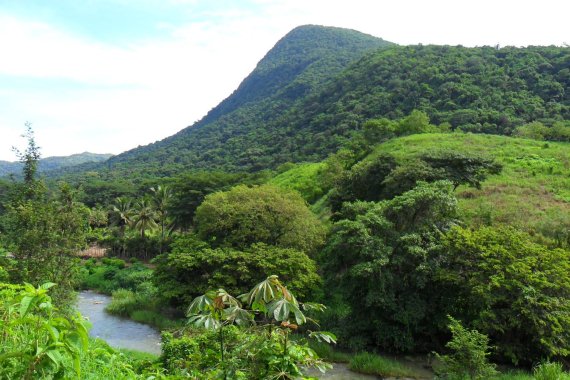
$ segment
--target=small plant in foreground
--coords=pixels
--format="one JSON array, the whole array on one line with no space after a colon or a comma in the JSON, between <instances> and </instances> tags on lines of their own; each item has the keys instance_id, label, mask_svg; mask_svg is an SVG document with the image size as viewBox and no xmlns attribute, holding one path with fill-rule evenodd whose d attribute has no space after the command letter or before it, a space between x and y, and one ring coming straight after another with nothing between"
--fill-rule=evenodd
<instances>
[{"instance_id":1,"label":"small plant in foreground","mask_svg":"<svg viewBox=\"0 0 570 380\"><path fill-rule=\"evenodd\" d=\"M497 374L494 364L489 363L488 358L489 352L489 338L475 330L470 330L462 326L460 322L449 316L450 323L449 327L452 333L452 339L445 345L451 352L446 355L440 355L436 353L436 357L442 362L442 367L437 370L438 377L444 379L462 380L467 379L472 380L487 379Z\"/></svg>"},{"instance_id":2,"label":"small plant in foreground","mask_svg":"<svg viewBox=\"0 0 570 380\"><path fill-rule=\"evenodd\" d=\"M330 366L320 360L314 351L301 339L291 339L290 335L309 320L300 309L323 311L324 305L308 303L300 304L274 274L257 285L248 293L240 297L251 309L242 308L242 303L222 289L211 291L194 299L188 309L189 324L196 327L217 331L219 338L220 364L224 379L228 379L228 362L236 366L232 357L228 357L224 343L224 326L234 324L240 326L254 326L256 317L264 324L258 328L251 328L250 336L266 337L254 346L247 347L250 351L249 357L242 367L250 368L247 378L256 379L272 378L277 379L292 379L305 378L300 368L312 366L323 372ZM329 343L336 343L336 338L333 334L318 331L314 332L309 331L309 337ZM239 347L233 351L241 351Z\"/></svg>"}]
</instances>

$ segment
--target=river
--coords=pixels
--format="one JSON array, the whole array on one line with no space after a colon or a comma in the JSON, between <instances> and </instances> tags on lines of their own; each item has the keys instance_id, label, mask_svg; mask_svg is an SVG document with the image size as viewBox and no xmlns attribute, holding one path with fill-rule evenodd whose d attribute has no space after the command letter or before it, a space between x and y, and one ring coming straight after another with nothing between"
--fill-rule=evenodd
<instances>
[{"instance_id":1,"label":"river","mask_svg":"<svg viewBox=\"0 0 570 380\"><path fill-rule=\"evenodd\" d=\"M110 296L100 294L90 291L83 291L79 293L78 309L83 316L88 318L93 325L90 331L90 336L99 338L104 340L113 347L118 348L124 348L157 354L161 354L160 340L160 333L155 329L150 326L115 316L104 311L105 307L111 300Z\"/></svg>"},{"instance_id":2,"label":"river","mask_svg":"<svg viewBox=\"0 0 570 380\"><path fill-rule=\"evenodd\" d=\"M99 294L92 291L83 291L79 293L78 309L83 316L88 318L92 324L90 332L90 336L99 338L104 340L113 347L118 348L126 348L156 354L160 354L160 336L159 332L150 326L115 316L104 311L105 307L111 300L110 296ZM330 370L324 375L316 371L310 371L311 375L321 379L336 380L367 380L378 379L378 377L359 374L349 371L345 364L334 364L334 368Z\"/></svg>"}]
</instances>

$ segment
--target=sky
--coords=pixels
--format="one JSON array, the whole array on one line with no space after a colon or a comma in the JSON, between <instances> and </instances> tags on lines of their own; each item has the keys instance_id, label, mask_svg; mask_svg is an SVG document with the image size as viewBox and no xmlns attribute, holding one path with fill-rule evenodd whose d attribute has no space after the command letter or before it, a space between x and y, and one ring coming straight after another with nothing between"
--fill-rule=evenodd
<instances>
[{"instance_id":1,"label":"sky","mask_svg":"<svg viewBox=\"0 0 570 380\"><path fill-rule=\"evenodd\" d=\"M27 143L22 137L26 121L31 123L43 158L85 152L116 154L163 139L194 123L230 94L280 38L298 25L313 24L350 28L400 44L441 44L471 46L496 45L504 46L559 45L570 44L570 2L563 0L520 1L502 0L375 0L246 0L0 0L0 160L16 161L12 147L23 150Z\"/></svg>"}]
</instances>

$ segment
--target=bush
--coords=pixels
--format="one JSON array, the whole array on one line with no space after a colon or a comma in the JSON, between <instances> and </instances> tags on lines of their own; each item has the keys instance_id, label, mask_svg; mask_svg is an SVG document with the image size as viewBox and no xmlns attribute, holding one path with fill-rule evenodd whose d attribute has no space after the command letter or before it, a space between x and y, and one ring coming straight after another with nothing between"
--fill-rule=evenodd
<instances>
[{"instance_id":1,"label":"bush","mask_svg":"<svg viewBox=\"0 0 570 380\"><path fill-rule=\"evenodd\" d=\"M465 328L456 320L450 317L450 322L449 327L452 334L452 338L445 346L451 351L448 355L442 355L436 354L436 356L441 362L441 367L436 370L440 378L458 380L468 379L472 380L487 379L497 374L495 366L488 361L489 352L488 337L474 330L470 330Z\"/></svg>"},{"instance_id":2,"label":"bush","mask_svg":"<svg viewBox=\"0 0 570 380\"><path fill-rule=\"evenodd\" d=\"M278 246L282 248L292 248L310 254L316 252L325 240L325 230L321 223L307 207L305 202L298 193L284 190L271 185L267 185L249 188L243 185L233 187L230 191L216 193L208 195L196 211L196 223L198 234L201 238L207 241L214 247L233 247L239 249L244 249L255 243L262 243Z\"/></svg>"},{"instance_id":3,"label":"bush","mask_svg":"<svg viewBox=\"0 0 570 380\"><path fill-rule=\"evenodd\" d=\"M531 364L545 357L570 356L570 271L569 250L551 249L533 242L531 236L511 228L484 227L477 230L455 227L444 238L445 264L438 276L442 281L437 287L445 290L454 310L462 315L456 315L489 337L496 347L496 353L503 359L509 360L516 364L520 362Z\"/></svg>"}]
</instances>

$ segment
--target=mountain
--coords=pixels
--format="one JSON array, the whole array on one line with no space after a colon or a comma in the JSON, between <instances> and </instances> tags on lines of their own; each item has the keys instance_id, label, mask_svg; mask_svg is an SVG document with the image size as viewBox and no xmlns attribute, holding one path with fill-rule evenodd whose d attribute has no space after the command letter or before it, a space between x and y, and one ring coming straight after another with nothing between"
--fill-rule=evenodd
<instances>
[{"instance_id":1,"label":"mountain","mask_svg":"<svg viewBox=\"0 0 570 380\"><path fill-rule=\"evenodd\" d=\"M78 154L74 154L69 156L60 156L48 157L40 160L38 164L38 172L43 173L84 164L89 163L96 163L105 161L110 158L113 154L100 154L86 152ZM19 175L22 169L22 164L19 162L0 161L0 177L7 176L12 174Z\"/></svg>"},{"instance_id":2,"label":"mountain","mask_svg":"<svg viewBox=\"0 0 570 380\"><path fill-rule=\"evenodd\" d=\"M474 132L510 135L516 128L531 122L541 122L548 128L556 129L557 139L570 141L570 49L557 47L499 48L494 47L430 46L400 46L352 30L308 25L296 28L277 43L233 93L195 124L164 140L117 155L104 164L92 165L84 169L117 178L134 177L172 176L182 171L196 169L238 171L256 171L275 167L286 162L319 161L342 146L367 119L384 117L392 119L400 118L416 110L424 111L434 124L449 123L451 128Z\"/></svg>"},{"instance_id":3,"label":"mountain","mask_svg":"<svg viewBox=\"0 0 570 380\"><path fill-rule=\"evenodd\" d=\"M182 169L222 167L226 169L246 168L252 170L261 169L272 165L273 158L265 152L269 148L263 141L256 144L255 140L264 139L266 125L278 123L279 118L293 106L321 89L324 83L333 78L352 63L371 51L392 44L381 39L352 30L337 28L309 25L296 28L286 35L270 50L253 71L230 96L213 109L200 121L165 140L129 151L112 158L107 164L115 170L138 167L146 173L153 172L165 175L173 174Z\"/></svg>"}]
</instances>

